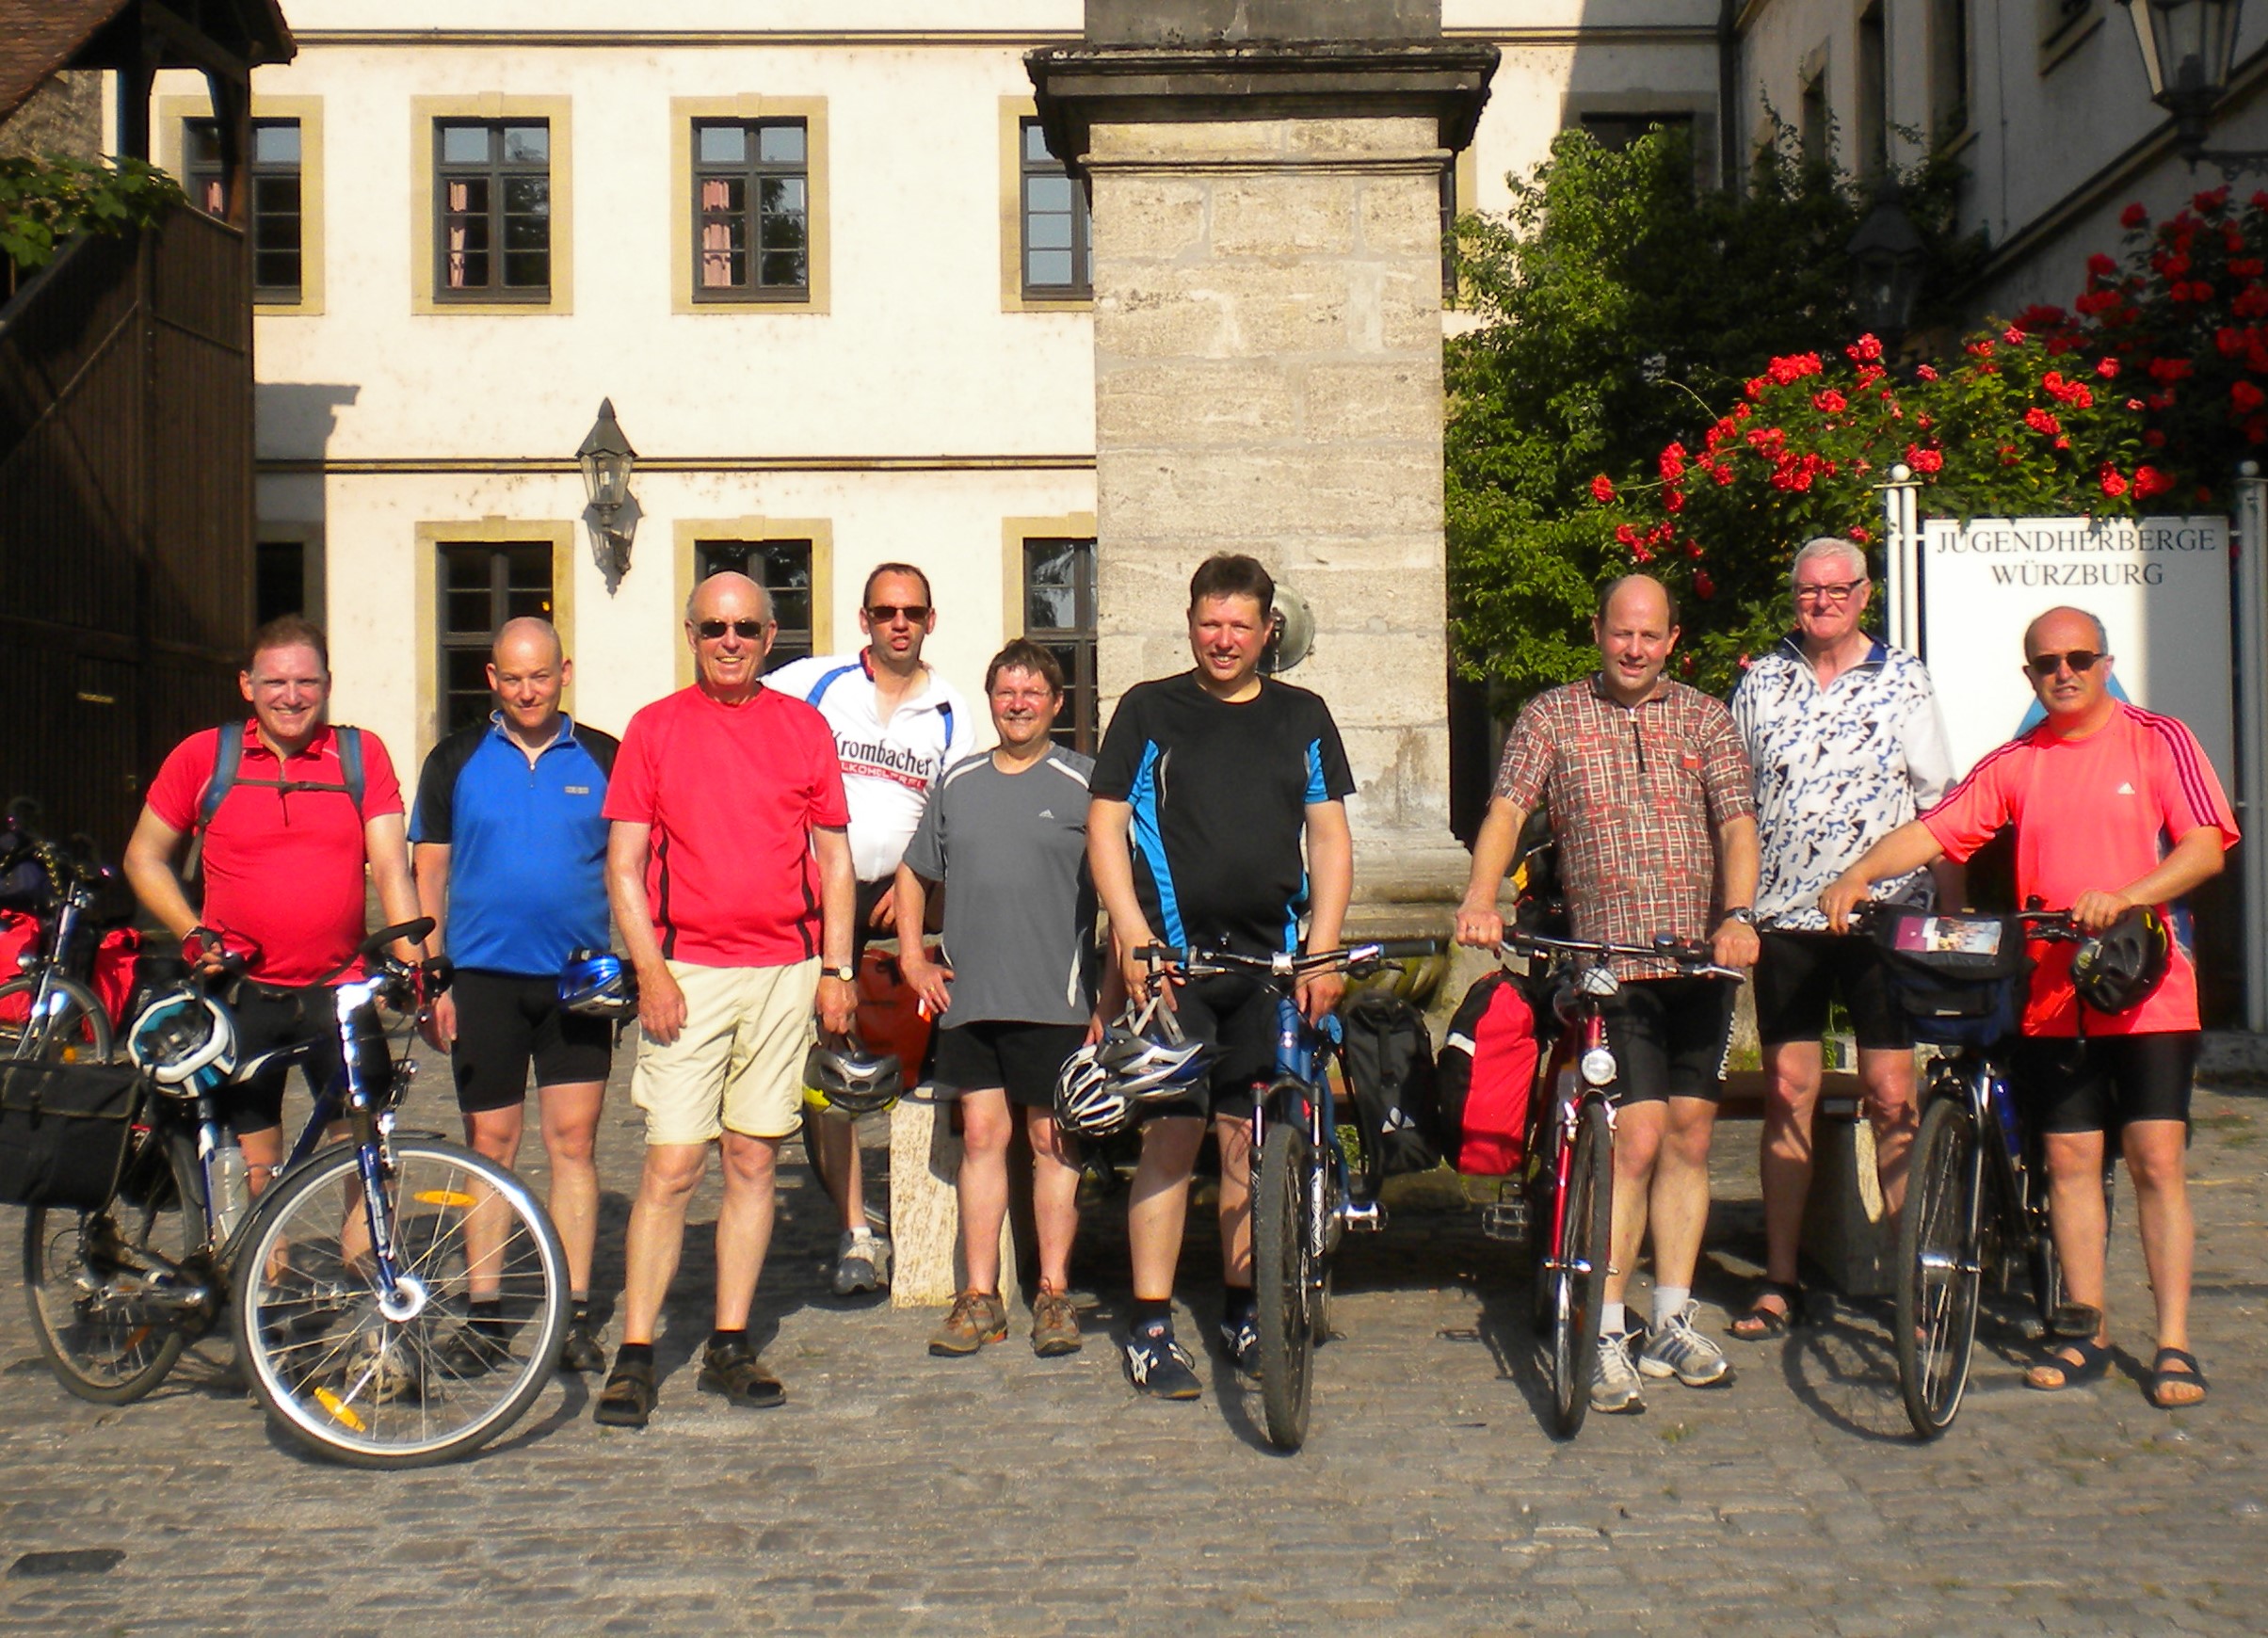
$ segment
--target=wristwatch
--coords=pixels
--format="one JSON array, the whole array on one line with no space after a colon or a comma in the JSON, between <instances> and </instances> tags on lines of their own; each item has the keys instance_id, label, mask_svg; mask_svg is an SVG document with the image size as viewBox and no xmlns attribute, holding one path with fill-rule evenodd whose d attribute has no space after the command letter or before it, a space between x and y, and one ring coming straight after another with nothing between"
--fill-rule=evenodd
<instances>
[{"instance_id":1,"label":"wristwatch","mask_svg":"<svg viewBox=\"0 0 2268 1638\"><path fill-rule=\"evenodd\" d=\"M1734 923L1752 928L1757 925L1757 918L1753 908L1746 907L1729 908L1724 914L1723 921Z\"/></svg>"},{"instance_id":2,"label":"wristwatch","mask_svg":"<svg viewBox=\"0 0 2268 1638\"><path fill-rule=\"evenodd\" d=\"M852 965L823 967L821 975L845 983L856 984L856 969Z\"/></svg>"}]
</instances>

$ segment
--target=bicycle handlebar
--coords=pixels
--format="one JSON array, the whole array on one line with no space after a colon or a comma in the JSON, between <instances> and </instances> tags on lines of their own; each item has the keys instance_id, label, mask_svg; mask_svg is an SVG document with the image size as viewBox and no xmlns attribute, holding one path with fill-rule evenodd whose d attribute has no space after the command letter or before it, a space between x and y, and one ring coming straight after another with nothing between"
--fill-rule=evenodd
<instances>
[{"instance_id":1,"label":"bicycle handlebar","mask_svg":"<svg viewBox=\"0 0 2268 1638\"><path fill-rule=\"evenodd\" d=\"M1715 964L1713 949L1705 943L1686 943L1665 938L1649 946L1622 945L1600 941L1568 939L1514 932L1499 943L1496 953L1588 958L1600 963L1616 958L1663 962L1678 967L1681 975L1745 979L1745 972Z\"/></svg>"},{"instance_id":2,"label":"bicycle handlebar","mask_svg":"<svg viewBox=\"0 0 2268 1638\"><path fill-rule=\"evenodd\" d=\"M1228 950L1150 943L1135 947L1133 956L1152 969L1167 965L1202 977L1233 971L1260 972L1279 977L1303 977L1327 971L1342 971L1382 961L1423 958L1442 954L1445 940L1436 938L1359 941L1335 950L1302 954L1284 952L1259 956Z\"/></svg>"},{"instance_id":3,"label":"bicycle handlebar","mask_svg":"<svg viewBox=\"0 0 2268 1638\"><path fill-rule=\"evenodd\" d=\"M2091 936L2074 923L2069 910L2047 910L2035 906L2016 912L1982 912L1950 911L1940 913L1956 916L1970 916L1977 920L2014 920L2028 938L2053 942L2082 942ZM1848 922L1852 932L1865 932L1885 914L1892 910L1912 907L1895 905L1887 901L1868 900L1852 907Z\"/></svg>"}]
</instances>

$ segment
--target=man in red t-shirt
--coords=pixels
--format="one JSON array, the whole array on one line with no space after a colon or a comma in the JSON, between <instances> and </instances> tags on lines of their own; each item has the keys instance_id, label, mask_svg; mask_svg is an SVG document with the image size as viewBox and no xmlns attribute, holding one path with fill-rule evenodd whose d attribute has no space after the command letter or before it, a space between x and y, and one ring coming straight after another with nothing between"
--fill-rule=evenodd
<instances>
[{"instance_id":1,"label":"man in red t-shirt","mask_svg":"<svg viewBox=\"0 0 2268 1638\"><path fill-rule=\"evenodd\" d=\"M1938 807L1883 839L1826 891L1821 907L1838 930L1874 882L1907 873L1942 855L1963 861L2005 823L2017 827L2017 892L2024 902L2069 911L2082 929L2100 933L2134 906L2166 907L2218 873L2239 832L2228 800L2195 736L2178 720L2133 708L2109 694L2111 657L2101 622L2081 609L2056 608L2037 618L2024 634L2025 667L2047 715L2037 728L1986 756ZM2101 1179L2107 1130L2116 1127L2136 1195L2139 1228L2157 1310L2157 1346L2148 1392L2161 1409L2197 1404L2206 1387L2186 1335L2195 1235L2184 1174L2190 1093L2200 1031L2195 966L2177 944L2163 983L2147 1001L2115 1017L2090 1011L2083 1022L2070 977L2071 945L2040 948L2011 1070L2045 1147L2054 1242L2072 1303L2103 1309L2106 1218ZM2111 1363L2106 1316L2089 1337L2055 1347L2030 1369L2027 1385L2049 1391L2101 1378Z\"/></svg>"},{"instance_id":2,"label":"man in red t-shirt","mask_svg":"<svg viewBox=\"0 0 2268 1638\"><path fill-rule=\"evenodd\" d=\"M627 1237L622 1343L593 1416L603 1425L643 1427L656 1400L652 1334L682 1248L686 1208L713 1142L722 1141L725 1192L716 1225L715 1324L698 1385L747 1408L780 1405L785 1390L760 1365L747 1336L748 1317L770 1236L779 1141L801 1124L800 1072L815 1008L828 1032L847 1032L855 1007L851 948L856 882L847 838L848 813L834 738L818 711L759 682L777 628L768 594L748 577L729 572L705 579L688 601L686 625L698 682L640 710L628 724L602 810L612 825L606 864L610 907L638 980L641 1037L631 1091L647 1116L647 1154Z\"/></svg>"},{"instance_id":3,"label":"man in red t-shirt","mask_svg":"<svg viewBox=\"0 0 2268 1638\"><path fill-rule=\"evenodd\" d=\"M185 942L247 954L245 972L228 996L236 1027L238 1060L311 1037L318 1043L302 1067L318 1094L338 1068L332 984L356 974L353 960L365 933L365 866L389 924L418 918L400 791L388 753L375 733L360 731L362 787L358 807L327 711L330 683L324 634L296 615L271 622L255 634L239 686L253 711L250 721L193 733L166 757L124 853L124 872L144 907ZM254 1193L264 1186L281 1157L281 1113L286 1072L280 1067L220 1092L224 1114L240 1143ZM202 909L193 908L171 865L184 839L201 827ZM242 736L242 756L233 780L207 823L201 814L224 734ZM382 1041L364 1068L387 1073Z\"/></svg>"}]
</instances>

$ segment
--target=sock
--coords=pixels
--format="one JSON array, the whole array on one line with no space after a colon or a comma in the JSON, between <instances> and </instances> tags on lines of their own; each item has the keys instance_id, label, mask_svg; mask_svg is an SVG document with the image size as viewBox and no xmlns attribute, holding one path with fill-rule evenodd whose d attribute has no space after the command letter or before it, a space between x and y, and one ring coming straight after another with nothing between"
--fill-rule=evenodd
<instances>
[{"instance_id":1,"label":"sock","mask_svg":"<svg viewBox=\"0 0 2268 1638\"><path fill-rule=\"evenodd\" d=\"M713 1329L708 1346L711 1351L720 1350L730 1345L746 1342L747 1332L745 1327L729 1329Z\"/></svg>"},{"instance_id":2,"label":"sock","mask_svg":"<svg viewBox=\"0 0 2268 1638\"><path fill-rule=\"evenodd\" d=\"M1136 1297L1132 1304L1132 1326L1136 1331L1158 1329L1171 1331L1171 1299L1143 1299Z\"/></svg>"},{"instance_id":3,"label":"sock","mask_svg":"<svg viewBox=\"0 0 2268 1638\"><path fill-rule=\"evenodd\" d=\"M1681 1287L1657 1286L1652 1294L1652 1325L1657 1329L1664 1327L1667 1323L1681 1316L1690 1299L1691 1288Z\"/></svg>"},{"instance_id":4,"label":"sock","mask_svg":"<svg viewBox=\"0 0 2268 1638\"><path fill-rule=\"evenodd\" d=\"M635 1363L651 1366L654 1359L653 1344L624 1342L619 1346L616 1357L616 1367Z\"/></svg>"},{"instance_id":5,"label":"sock","mask_svg":"<svg viewBox=\"0 0 2268 1638\"><path fill-rule=\"evenodd\" d=\"M1252 1287L1227 1286L1224 1292L1224 1322L1232 1325L1257 1316L1257 1299Z\"/></svg>"},{"instance_id":6,"label":"sock","mask_svg":"<svg viewBox=\"0 0 2268 1638\"><path fill-rule=\"evenodd\" d=\"M588 1294L571 1294L571 1324L581 1325L587 1325L590 1318Z\"/></svg>"},{"instance_id":7,"label":"sock","mask_svg":"<svg viewBox=\"0 0 2268 1638\"><path fill-rule=\"evenodd\" d=\"M1619 1336L1627 1330L1626 1306L1623 1302L1604 1301L1601 1307L1601 1335Z\"/></svg>"}]
</instances>

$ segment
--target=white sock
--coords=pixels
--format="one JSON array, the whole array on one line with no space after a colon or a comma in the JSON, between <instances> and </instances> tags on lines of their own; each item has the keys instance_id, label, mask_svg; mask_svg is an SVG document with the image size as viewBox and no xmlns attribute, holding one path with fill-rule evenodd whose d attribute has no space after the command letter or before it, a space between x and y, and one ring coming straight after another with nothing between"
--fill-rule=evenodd
<instances>
[{"instance_id":1,"label":"white sock","mask_svg":"<svg viewBox=\"0 0 2268 1638\"><path fill-rule=\"evenodd\" d=\"M1617 1336L1624 1334L1627 1329L1626 1304L1617 1301L1607 1301L1602 1304L1600 1330L1602 1335Z\"/></svg>"},{"instance_id":2,"label":"white sock","mask_svg":"<svg viewBox=\"0 0 2268 1638\"><path fill-rule=\"evenodd\" d=\"M1657 1330L1663 1328L1666 1323L1682 1315L1691 1296L1690 1288L1657 1286L1652 1294L1652 1325Z\"/></svg>"}]
</instances>

